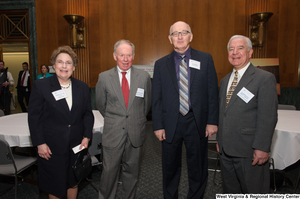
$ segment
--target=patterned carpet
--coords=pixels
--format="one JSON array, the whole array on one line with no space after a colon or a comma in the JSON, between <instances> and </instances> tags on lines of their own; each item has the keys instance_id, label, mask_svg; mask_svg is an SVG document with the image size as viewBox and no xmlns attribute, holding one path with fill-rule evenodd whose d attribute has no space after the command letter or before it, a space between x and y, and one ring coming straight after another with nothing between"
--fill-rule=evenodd
<instances>
[{"instance_id":1,"label":"patterned carpet","mask_svg":"<svg viewBox=\"0 0 300 199\"><path fill-rule=\"evenodd\" d=\"M147 123L147 137L144 146L139 180L137 192L137 199L159 199L163 198L162 183L161 149L161 144L153 134L152 123ZM49 198L47 194L39 190L38 186L30 184L25 182L21 182L18 187L18 199L31 199L36 198L45 199ZM277 193L293 193L292 184L295 182L299 172L299 164L289 169L285 172L286 177L292 181L285 180L283 186ZM98 199L98 192L91 184L91 183L85 180L80 183L79 188L78 199ZM188 190L187 167L185 159L185 151L183 148L182 163L182 171L179 189L179 199L183 199L186 198ZM213 199L217 193L222 193L222 184L215 185L213 181L214 173L213 171L209 171L208 182L204 198L207 199ZM14 199L14 190L11 190L2 195L1 194L6 188L13 186L14 178L0 177L0 199ZM100 185L101 170L98 168L94 168L92 174L93 184L97 189ZM216 156L214 144L209 144L209 157L214 157ZM209 168L214 168L216 164L216 160L209 160ZM221 176L219 172L217 172L215 182L220 182ZM120 189L118 187L117 198L120 198ZM300 185L297 191L297 193L300 193ZM35 168L35 179L37 178Z\"/></svg>"}]
</instances>

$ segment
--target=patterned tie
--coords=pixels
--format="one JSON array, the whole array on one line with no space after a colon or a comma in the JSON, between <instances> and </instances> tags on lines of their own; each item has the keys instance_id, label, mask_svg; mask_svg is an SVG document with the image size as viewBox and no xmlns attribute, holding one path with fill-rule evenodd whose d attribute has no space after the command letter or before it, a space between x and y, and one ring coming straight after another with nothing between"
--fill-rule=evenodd
<instances>
[{"instance_id":1,"label":"patterned tie","mask_svg":"<svg viewBox=\"0 0 300 199\"><path fill-rule=\"evenodd\" d=\"M122 89L123 95L126 107L127 108L128 108L129 92L130 92L128 82L125 75L126 75L127 72L121 72L122 74L122 87L121 85Z\"/></svg>"},{"instance_id":2,"label":"patterned tie","mask_svg":"<svg viewBox=\"0 0 300 199\"><path fill-rule=\"evenodd\" d=\"M179 83L179 90L180 106L180 110L179 108L180 113L184 116L188 113L189 109L189 105L188 84L188 76L187 65L184 58L185 56L186 55L181 55L182 60L181 61L179 69L180 69L179 74L180 78Z\"/></svg>"},{"instance_id":3,"label":"patterned tie","mask_svg":"<svg viewBox=\"0 0 300 199\"><path fill-rule=\"evenodd\" d=\"M238 81L238 71L235 71L235 75L231 85L228 91L226 99L226 108L228 104L234 91L236 88Z\"/></svg>"}]
</instances>

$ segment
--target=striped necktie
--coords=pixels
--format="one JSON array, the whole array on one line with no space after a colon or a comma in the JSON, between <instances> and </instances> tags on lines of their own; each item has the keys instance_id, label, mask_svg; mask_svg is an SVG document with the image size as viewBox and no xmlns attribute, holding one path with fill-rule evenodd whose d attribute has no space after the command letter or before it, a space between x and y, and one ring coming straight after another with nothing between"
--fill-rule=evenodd
<instances>
[{"instance_id":1,"label":"striped necktie","mask_svg":"<svg viewBox=\"0 0 300 199\"><path fill-rule=\"evenodd\" d=\"M181 55L182 60L181 61L179 69L179 77L180 75L179 82L179 88L180 106L180 110L179 108L180 113L184 116L188 113L189 109L189 95L188 86L188 76L187 65L184 58L185 58L185 55Z\"/></svg>"},{"instance_id":2,"label":"striped necktie","mask_svg":"<svg viewBox=\"0 0 300 199\"><path fill-rule=\"evenodd\" d=\"M238 71L235 71L235 75L231 85L228 91L226 98L226 108L228 104L234 91L236 88L238 81Z\"/></svg>"}]
</instances>

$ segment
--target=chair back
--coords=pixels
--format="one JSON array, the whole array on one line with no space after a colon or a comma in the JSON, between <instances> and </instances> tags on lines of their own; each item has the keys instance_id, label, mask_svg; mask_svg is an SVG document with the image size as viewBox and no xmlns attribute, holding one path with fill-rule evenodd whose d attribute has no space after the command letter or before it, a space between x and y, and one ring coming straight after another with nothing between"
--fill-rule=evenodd
<instances>
[{"instance_id":1,"label":"chair back","mask_svg":"<svg viewBox=\"0 0 300 199\"><path fill-rule=\"evenodd\" d=\"M5 115L3 110L1 108L0 111L0 117Z\"/></svg>"},{"instance_id":2,"label":"chair back","mask_svg":"<svg viewBox=\"0 0 300 199\"><path fill-rule=\"evenodd\" d=\"M290 105L278 104L278 109L281 110L296 110L296 107L294 105Z\"/></svg>"},{"instance_id":3,"label":"chair back","mask_svg":"<svg viewBox=\"0 0 300 199\"><path fill-rule=\"evenodd\" d=\"M0 138L0 165L7 165L11 164L14 167L15 171L17 170L14 159L14 157L11 150L10 146L7 141L2 138Z\"/></svg>"},{"instance_id":4,"label":"chair back","mask_svg":"<svg viewBox=\"0 0 300 199\"><path fill-rule=\"evenodd\" d=\"M216 135L218 134L214 134L210 137L208 137L208 143L217 143Z\"/></svg>"},{"instance_id":5,"label":"chair back","mask_svg":"<svg viewBox=\"0 0 300 199\"><path fill-rule=\"evenodd\" d=\"M96 131L98 132L93 133L93 138L92 136L91 144L88 150L90 155L93 156L100 154L101 154L101 149L100 145L102 142L102 136L101 132L100 132Z\"/></svg>"}]
</instances>

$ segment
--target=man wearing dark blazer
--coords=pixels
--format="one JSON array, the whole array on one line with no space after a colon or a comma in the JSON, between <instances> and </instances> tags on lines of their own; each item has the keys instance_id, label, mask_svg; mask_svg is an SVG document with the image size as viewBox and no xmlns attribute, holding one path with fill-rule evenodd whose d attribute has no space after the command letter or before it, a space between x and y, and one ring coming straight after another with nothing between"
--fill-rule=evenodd
<instances>
[{"instance_id":1,"label":"man wearing dark blazer","mask_svg":"<svg viewBox=\"0 0 300 199\"><path fill-rule=\"evenodd\" d=\"M268 193L270 185L269 169L269 165L268 161L272 138L277 121L277 96L275 75L253 66L250 61L253 52L252 43L249 38L239 35L235 35L228 41L228 59L234 70L221 80L219 98L220 105L219 128L217 136L218 141L217 148L220 153L221 163L221 169L224 191L226 193Z\"/></svg>"},{"instance_id":2,"label":"man wearing dark blazer","mask_svg":"<svg viewBox=\"0 0 300 199\"><path fill-rule=\"evenodd\" d=\"M28 106L30 94L30 72L28 69L28 64L29 63L26 62L22 63L23 70L19 72L17 88L18 101L22 110L22 112L27 112L27 109L23 101L25 97L25 99L27 106Z\"/></svg>"},{"instance_id":3,"label":"man wearing dark blazer","mask_svg":"<svg viewBox=\"0 0 300 199\"><path fill-rule=\"evenodd\" d=\"M145 140L146 136L145 126L147 121L146 117L151 105L151 83L150 76L147 72L131 67L134 56L134 46L129 40L121 40L115 43L113 56L117 63L117 66L100 74L96 88L96 103L97 107L104 118L104 125L102 138L103 160L103 168L100 183L100 199L115 199L120 170L121 167L122 192L121 195L123 199L135 198L139 172L140 163L142 151L142 146Z\"/></svg>"},{"instance_id":4,"label":"man wearing dark blazer","mask_svg":"<svg viewBox=\"0 0 300 199\"><path fill-rule=\"evenodd\" d=\"M212 57L210 54L192 49L189 44L193 38L190 26L184 22L180 21L173 24L170 29L169 39L174 48L172 53L156 61L154 71L152 91L152 115L154 132L156 136L162 143L163 190L164 194L164 198L178 198L178 188L181 172L181 164L182 144L185 143L188 167L189 189L187 198L202 198L206 187L208 174L207 167L207 137L217 132L218 116L218 82ZM185 113L182 109L182 90L181 83L186 82L185 101ZM186 79L182 81L181 65L186 65Z\"/></svg>"}]
</instances>

